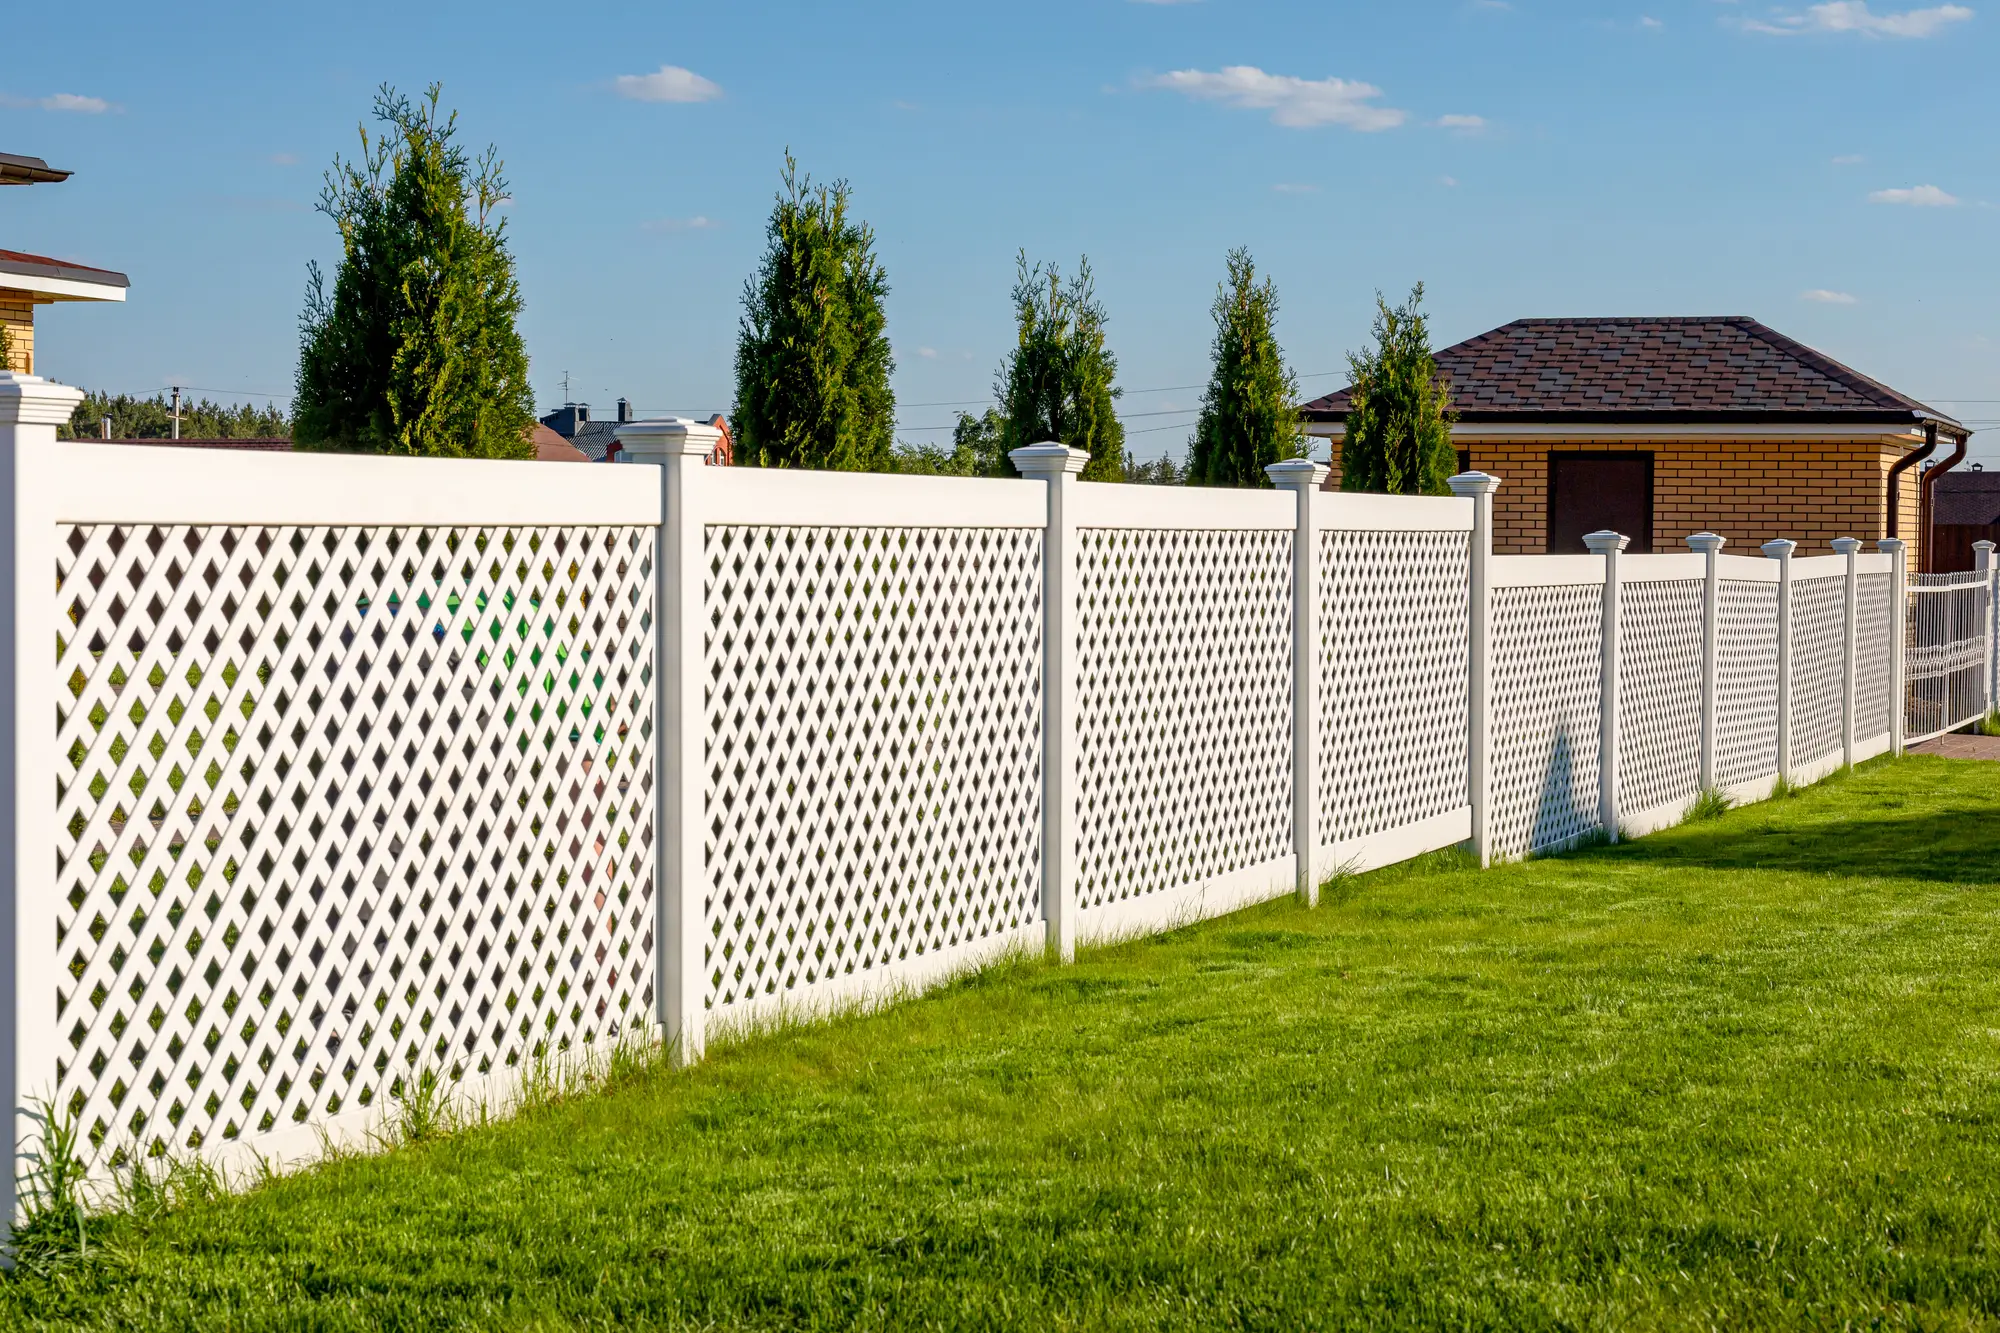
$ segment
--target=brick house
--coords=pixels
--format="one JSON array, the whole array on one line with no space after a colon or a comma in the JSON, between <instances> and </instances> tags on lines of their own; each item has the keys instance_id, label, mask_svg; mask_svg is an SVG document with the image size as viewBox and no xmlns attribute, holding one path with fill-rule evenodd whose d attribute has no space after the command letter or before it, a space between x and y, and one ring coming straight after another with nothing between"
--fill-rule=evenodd
<instances>
[{"instance_id":1,"label":"brick house","mask_svg":"<svg viewBox=\"0 0 2000 1333\"><path fill-rule=\"evenodd\" d=\"M0 370L34 375L36 362L34 315L37 306L73 301L124 301L129 284L125 274L89 267L70 261L0 248L0 329L6 333L7 354ZM72 173L49 167L43 159L0 152L0 187L62 183Z\"/></svg>"},{"instance_id":2,"label":"brick house","mask_svg":"<svg viewBox=\"0 0 2000 1333\"><path fill-rule=\"evenodd\" d=\"M1740 552L1782 536L1819 552L1832 537L1899 535L1911 542L1913 567L1919 556L1919 462L1942 437L1951 444L1970 434L1961 423L1747 317L1519 320L1440 351L1436 363L1450 381L1460 467L1497 474L1495 544L1502 553L1582 553L1581 534L1608 527L1632 536L1632 550L1678 550L1684 536L1704 529L1719 532ZM1336 470L1348 399L1344 390L1303 405L1309 433L1331 439Z\"/></svg>"}]
</instances>

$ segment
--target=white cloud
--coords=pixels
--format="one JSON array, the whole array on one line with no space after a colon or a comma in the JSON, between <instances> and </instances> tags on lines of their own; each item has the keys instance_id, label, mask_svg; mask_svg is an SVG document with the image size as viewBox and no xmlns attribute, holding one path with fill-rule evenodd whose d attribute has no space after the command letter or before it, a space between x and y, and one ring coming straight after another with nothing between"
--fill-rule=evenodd
<instances>
[{"instance_id":1,"label":"white cloud","mask_svg":"<svg viewBox=\"0 0 2000 1333\"><path fill-rule=\"evenodd\" d=\"M298 155L287 152L279 152L269 155L267 160L271 165L286 166L296 165L299 161Z\"/></svg>"},{"instance_id":2,"label":"white cloud","mask_svg":"<svg viewBox=\"0 0 2000 1333\"><path fill-rule=\"evenodd\" d=\"M613 81L613 89L621 97L634 101L677 103L694 103L715 100L723 95L719 85L683 67L664 65L655 73L640 75L619 75Z\"/></svg>"},{"instance_id":3,"label":"white cloud","mask_svg":"<svg viewBox=\"0 0 2000 1333\"><path fill-rule=\"evenodd\" d=\"M1448 188L1454 188L1458 186L1459 182L1455 177L1448 175L1439 176L1439 184Z\"/></svg>"},{"instance_id":4,"label":"white cloud","mask_svg":"<svg viewBox=\"0 0 2000 1333\"><path fill-rule=\"evenodd\" d=\"M937 359L939 355L937 349L925 346L918 349L918 356L925 359Z\"/></svg>"},{"instance_id":5,"label":"white cloud","mask_svg":"<svg viewBox=\"0 0 2000 1333\"><path fill-rule=\"evenodd\" d=\"M103 98L69 93L58 93L38 98L0 95L0 106L23 109L38 109L50 111L86 114L103 114L113 109L112 104Z\"/></svg>"},{"instance_id":6,"label":"white cloud","mask_svg":"<svg viewBox=\"0 0 2000 1333\"><path fill-rule=\"evenodd\" d=\"M1866 160L1862 154L1844 154L1835 156L1830 160L1833 165L1842 166L1857 165L1862 163Z\"/></svg>"},{"instance_id":7,"label":"white cloud","mask_svg":"<svg viewBox=\"0 0 2000 1333\"><path fill-rule=\"evenodd\" d=\"M687 218L667 218L648 220L640 224L642 230L658 234L668 234L715 229L720 224L713 219L700 215Z\"/></svg>"},{"instance_id":8,"label":"white cloud","mask_svg":"<svg viewBox=\"0 0 2000 1333\"><path fill-rule=\"evenodd\" d=\"M1857 304L1857 297L1845 292L1827 289L1811 289L1801 293L1800 299L1818 303L1849 306Z\"/></svg>"},{"instance_id":9,"label":"white cloud","mask_svg":"<svg viewBox=\"0 0 2000 1333\"><path fill-rule=\"evenodd\" d=\"M1662 30L1665 25L1661 20L1650 16L1642 16L1638 21L1640 28L1648 30Z\"/></svg>"},{"instance_id":10,"label":"white cloud","mask_svg":"<svg viewBox=\"0 0 2000 1333\"><path fill-rule=\"evenodd\" d=\"M1891 13L1875 14L1864 0L1833 0L1809 6L1803 13L1780 13L1769 19L1743 19L1740 24L1746 31L1785 36L1807 33L1858 33L1870 37L1927 38L1951 24L1972 19L1974 11L1958 4L1946 4Z\"/></svg>"},{"instance_id":11,"label":"white cloud","mask_svg":"<svg viewBox=\"0 0 2000 1333\"><path fill-rule=\"evenodd\" d=\"M1334 78L1315 80L1271 74L1253 66L1230 66L1214 72L1194 70L1173 71L1141 81L1143 86L1172 90L1196 99L1222 102L1247 109L1270 110L1272 123L1289 128L1309 128L1335 124L1364 133L1385 130L1402 125L1408 117L1404 111L1371 104L1383 91L1367 83Z\"/></svg>"},{"instance_id":12,"label":"white cloud","mask_svg":"<svg viewBox=\"0 0 2000 1333\"><path fill-rule=\"evenodd\" d=\"M1273 191L1282 194L1295 195L1320 193L1321 186L1307 183L1281 182L1273 185Z\"/></svg>"},{"instance_id":13,"label":"white cloud","mask_svg":"<svg viewBox=\"0 0 2000 1333\"><path fill-rule=\"evenodd\" d=\"M1167 6L1200 2L1200 0L1130 0L1131 3Z\"/></svg>"},{"instance_id":14,"label":"white cloud","mask_svg":"<svg viewBox=\"0 0 2000 1333\"><path fill-rule=\"evenodd\" d=\"M1440 128L1457 131L1466 134L1477 134L1488 128L1488 123L1483 116L1469 114L1448 114L1438 117L1434 124Z\"/></svg>"},{"instance_id":15,"label":"white cloud","mask_svg":"<svg viewBox=\"0 0 2000 1333\"><path fill-rule=\"evenodd\" d=\"M1868 196L1869 202L1920 207L1944 207L1955 206L1961 202L1958 198L1933 185L1926 184L1907 188L1891 188L1874 191Z\"/></svg>"}]
</instances>

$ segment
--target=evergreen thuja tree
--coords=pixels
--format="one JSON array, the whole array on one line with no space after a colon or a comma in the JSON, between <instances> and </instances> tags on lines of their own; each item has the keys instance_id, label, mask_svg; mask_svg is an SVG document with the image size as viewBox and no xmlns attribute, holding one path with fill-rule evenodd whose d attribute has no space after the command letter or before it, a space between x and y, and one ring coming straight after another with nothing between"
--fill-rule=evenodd
<instances>
[{"instance_id":1,"label":"evergreen thuja tree","mask_svg":"<svg viewBox=\"0 0 2000 1333\"><path fill-rule=\"evenodd\" d=\"M1392 309L1378 293L1371 349L1348 357L1352 380L1341 459L1342 490L1413 495L1445 495L1457 461L1451 437L1450 385L1433 360L1426 317L1421 310L1424 286L1418 282L1404 305Z\"/></svg>"},{"instance_id":2,"label":"evergreen thuja tree","mask_svg":"<svg viewBox=\"0 0 2000 1333\"><path fill-rule=\"evenodd\" d=\"M343 252L330 294L317 264L311 266L294 405L293 438L305 448L433 456L531 458L533 415L526 349L516 324L523 304L498 209L508 187L492 147L475 163L456 141L456 114L440 115L438 85L414 104L384 85L373 109L384 130L372 139L364 126L359 161L335 160L318 206L338 227Z\"/></svg>"},{"instance_id":3,"label":"evergreen thuja tree","mask_svg":"<svg viewBox=\"0 0 2000 1333\"><path fill-rule=\"evenodd\" d=\"M787 153L781 189L769 220L767 250L758 270L746 283L736 358L736 400L732 417L737 464L853 471L894 471L895 400L889 381L895 365L886 331L887 276L873 252L873 230L849 216L850 190L846 182L815 186Z\"/></svg>"},{"instance_id":4,"label":"evergreen thuja tree","mask_svg":"<svg viewBox=\"0 0 2000 1333\"><path fill-rule=\"evenodd\" d=\"M1080 477L1086 481L1123 481L1125 431L1116 414L1116 359L1106 344L1106 314L1094 291L1094 279L1086 257L1067 282L1054 265L1029 265L1024 252L1017 256L1017 281L1013 291L1017 325L1017 344L998 372L995 388L1003 421L1002 446L1005 451L1050 440L1087 451L1091 456Z\"/></svg>"},{"instance_id":5,"label":"evergreen thuja tree","mask_svg":"<svg viewBox=\"0 0 2000 1333\"><path fill-rule=\"evenodd\" d=\"M1195 484L1215 486L1269 486L1266 464L1307 455L1299 411L1297 379L1287 367L1274 334L1278 298L1268 277L1259 284L1249 251L1240 247L1227 255L1227 278L1220 286L1212 308L1216 330L1213 348L1213 366L1191 447L1187 480Z\"/></svg>"}]
</instances>

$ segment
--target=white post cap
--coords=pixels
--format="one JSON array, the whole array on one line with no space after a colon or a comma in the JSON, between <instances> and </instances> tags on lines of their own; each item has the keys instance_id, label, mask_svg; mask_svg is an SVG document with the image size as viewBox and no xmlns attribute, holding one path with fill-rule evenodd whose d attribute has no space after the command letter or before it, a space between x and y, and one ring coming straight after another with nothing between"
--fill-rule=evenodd
<instances>
[{"instance_id":1,"label":"white post cap","mask_svg":"<svg viewBox=\"0 0 2000 1333\"><path fill-rule=\"evenodd\" d=\"M659 463L672 456L706 457L721 442L722 432L718 427L684 418L658 418L622 423L615 428L613 436L622 446L621 461L636 463Z\"/></svg>"},{"instance_id":2,"label":"white post cap","mask_svg":"<svg viewBox=\"0 0 2000 1333\"><path fill-rule=\"evenodd\" d=\"M1087 451L1076 449L1054 442L1043 442L1012 450L1009 455L1017 470L1023 477L1052 479L1065 475L1075 475L1080 473L1090 457Z\"/></svg>"},{"instance_id":3,"label":"white post cap","mask_svg":"<svg viewBox=\"0 0 2000 1333\"><path fill-rule=\"evenodd\" d=\"M1762 544L1760 548L1764 555L1773 559L1787 559L1797 550L1797 542L1787 539L1772 539Z\"/></svg>"},{"instance_id":4,"label":"white post cap","mask_svg":"<svg viewBox=\"0 0 2000 1333\"><path fill-rule=\"evenodd\" d=\"M1693 551L1706 555L1719 553L1726 542L1726 538L1709 531L1705 531L1687 536L1686 543Z\"/></svg>"},{"instance_id":5,"label":"white post cap","mask_svg":"<svg viewBox=\"0 0 2000 1333\"><path fill-rule=\"evenodd\" d=\"M1319 489L1331 474L1330 465L1306 459L1289 459L1267 465L1264 470L1275 486L1280 489L1298 491Z\"/></svg>"},{"instance_id":6,"label":"white post cap","mask_svg":"<svg viewBox=\"0 0 2000 1333\"><path fill-rule=\"evenodd\" d=\"M68 422L76 406L84 396L81 390L36 376L0 370L0 425L60 426Z\"/></svg>"},{"instance_id":7,"label":"white post cap","mask_svg":"<svg viewBox=\"0 0 2000 1333\"><path fill-rule=\"evenodd\" d=\"M1630 537L1607 529L1584 535L1583 540L1588 550L1594 554L1607 554L1615 552L1622 552L1628 548Z\"/></svg>"},{"instance_id":8,"label":"white post cap","mask_svg":"<svg viewBox=\"0 0 2000 1333\"><path fill-rule=\"evenodd\" d=\"M1976 551L1983 551L1989 554L2000 548L1994 541L1982 539L1973 543L1972 548Z\"/></svg>"},{"instance_id":9,"label":"white post cap","mask_svg":"<svg viewBox=\"0 0 2000 1333\"><path fill-rule=\"evenodd\" d=\"M1898 538L1883 538L1877 540L1876 545L1879 552L1894 555L1902 554L1906 547L1906 542ZM1988 543L1989 548L1992 543Z\"/></svg>"},{"instance_id":10,"label":"white post cap","mask_svg":"<svg viewBox=\"0 0 2000 1333\"><path fill-rule=\"evenodd\" d=\"M1493 494L1501 483L1501 478L1478 471L1472 471L1451 476L1447 482L1456 497L1473 497Z\"/></svg>"},{"instance_id":11,"label":"white post cap","mask_svg":"<svg viewBox=\"0 0 2000 1333\"><path fill-rule=\"evenodd\" d=\"M1858 539L1850 537L1833 538L1829 545L1837 553L1844 555L1851 555L1860 551L1861 543Z\"/></svg>"}]
</instances>

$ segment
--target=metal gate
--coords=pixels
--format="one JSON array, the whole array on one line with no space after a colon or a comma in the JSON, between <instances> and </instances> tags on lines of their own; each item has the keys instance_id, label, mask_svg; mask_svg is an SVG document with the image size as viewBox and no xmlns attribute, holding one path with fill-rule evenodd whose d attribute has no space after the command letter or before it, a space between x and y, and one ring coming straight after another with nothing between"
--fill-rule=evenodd
<instances>
[{"instance_id":1,"label":"metal gate","mask_svg":"<svg viewBox=\"0 0 2000 1333\"><path fill-rule=\"evenodd\" d=\"M1993 626L1993 572L1990 568L1973 571L1910 575L1907 587L1905 743L1916 743L1976 722L1991 709L1994 643Z\"/></svg>"}]
</instances>

